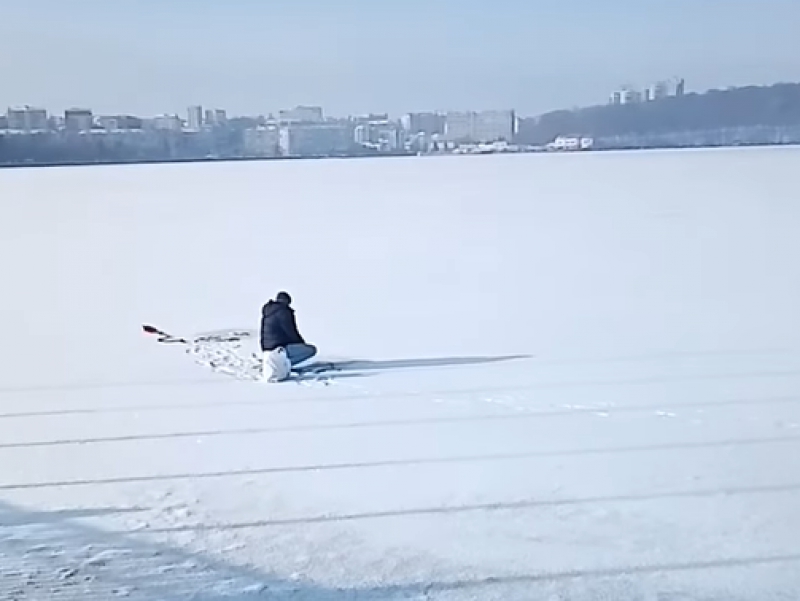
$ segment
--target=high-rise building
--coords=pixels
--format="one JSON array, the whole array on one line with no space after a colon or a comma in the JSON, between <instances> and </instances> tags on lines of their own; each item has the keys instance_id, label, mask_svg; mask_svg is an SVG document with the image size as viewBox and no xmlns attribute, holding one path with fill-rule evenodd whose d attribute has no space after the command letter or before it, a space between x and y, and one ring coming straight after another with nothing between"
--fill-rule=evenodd
<instances>
[{"instance_id":1,"label":"high-rise building","mask_svg":"<svg viewBox=\"0 0 800 601\"><path fill-rule=\"evenodd\" d=\"M28 132L39 131L44 131L49 129L48 112L44 109L27 106L15 108L9 108L7 112L7 129Z\"/></svg>"},{"instance_id":2,"label":"high-rise building","mask_svg":"<svg viewBox=\"0 0 800 601\"><path fill-rule=\"evenodd\" d=\"M202 106L190 106L188 109L188 114L187 125L190 130L200 130L202 127L204 122L203 119L203 110Z\"/></svg>"},{"instance_id":3,"label":"high-rise building","mask_svg":"<svg viewBox=\"0 0 800 601\"><path fill-rule=\"evenodd\" d=\"M685 80L682 78L673 78L675 79L659 81L640 91L628 86L623 87L613 92L609 98L609 103L615 105L631 104L641 102L650 102L657 101L672 96L679 97L685 95Z\"/></svg>"},{"instance_id":4,"label":"high-rise building","mask_svg":"<svg viewBox=\"0 0 800 601\"><path fill-rule=\"evenodd\" d=\"M445 115L433 112L425 112L421 113L410 113L404 116L401 121L404 130L410 135L415 135L420 133L424 133L429 135L444 134L445 130Z\"/></svg>"},{"instance_id":5,"label":"high-rise building","mask_svg":"<svg viewBox=\"0 0 800 601\"><path fill-rule=\"evenodd\" d=\"M26 110L25 106L20 108L8 108L6 115L7 121L7 126L9 130L24 131L27 129L27 123Z\"/></svg>"},{"instance_id":6,"label":"high-rise building","mask_svg":"<svg viewBox=\"0 0 800 601\"><path fill-rule=\"evenodd\" d=\"M471 112L447 112L445 122L445 134L448 140L458 142L474 142L474 129L475 113Z\"/></svg>"},{"instance_id":7,"label":"high-rise building","mask_svg":"<svg viewBox=\"0 0 800 601\"><path fill-rule=\"evenodd\" d=\"M499 141L512 142L516 133L516 116L514 110L494 110L490 111L483 111L476 114L474 126L474 138L476 142L495 142Z\"/></svg>"},{"instance_id":8,"label":"high-rise building","mask_svg":"<svg viewBox=\"0 0 800 601\"><path fill-rule=\"evenodd\" d=\"M315 106L297 106L292 109L281 110L279 113L279 121L282 123L294 123L299 122L318 123L324 121L323 108Z\"/></svg>"},{"instance_id":9,"label":"high-rise building","mask_svg":"<svg viewBox=\"0 0 800 601\"><path fill-rule=\"evenodd\" d=\"M447 139L453 142L464 142L477 143L503 141L511 142L516 134L516 116L514 110L495 110L491 111L471 112L448 112L445 121L445 134Z\"/></svg>"},{"instance_id":10,"label":"high-rise building","mask_svg":"<svg viewBox=\"0 0 800 601\"><path fill-rule=\"evenodd\" d=\"M280 130L280 145L282 156L320 156L341 155L352 149L354 138L353 128L349 124L335 123L290 123L282 126Z\"/></svg>"},{"instance_id":11,"label":"high-rise building","mask_svg":"<svg viewBox=\"0 0 800 601\"><path fill-rule=\"evenodd\" d=\"M628 87L625 87L612 93L609 100L610 104L620 105L637 103L642 101L644 96L641 92Z\"/></svg>"},{"instance_id":12,"label":"high-rise building","mask_svg":"<svg viewBox=\"0 0 800 601\"><path fill-rule=\"evenodd\" d=\"M271 125L272 126L260 127L253 129L249 129L244 132L244 151L247 156L270 157L278 156L280 153L280 131L278 127Z\"/></svg>"},{"instance_id":13,"label":"high-rise building","mask_svg":"<svg viewBox=\"0 0 800 601\"><path fill-rule=\"evenodd\" d=\"M49 126L47 110L40 108L30 108L27 112L28 124L31 131L43 131L48 129Z\"/></svg>"},{"instance_id":14,"label":"high-rise building","mask_svg":"<svg viewBox=\"0 0 800 601\"><path fill-rule=\"evenodd\" d=\"M75 133L81 133L90 132L93 127L94 120L92 111L88 109L75 108L65 111L65 127L67 131Z\"/></svg>"},{"instance_id":15,"label":"high-rise building","mask_svg":"<svg viewBox=\"0 0 800 601\"><path fill-rule=\"evenodd\" d=\"M168 131L181 131L183 127L183 123L178 115L170 115L166 114L157 116L153 119L153 128L157 130Z\"/></svg>"},{"instance_id":16,"label":"high-rise building","mask_svg":"<svg viewBox=\"0 0 800 601\"><path fill-rule=\"evenodd\" d=\"M227 112L222 109L205 109L204 126L223 126L227 124Z\"/></svg>"},{"instance_id":17,"label":"high-rise building","mask_svg":"<svg viewBox=\"0 0 800 601\"><path fill-rule=\"evenodd\" d=\"M664 81L660 81L648 87L644 92L644 101L647 102L657 101L666 98L670 95L670 87L668 82Z\"/></svg>"}]
</instances>

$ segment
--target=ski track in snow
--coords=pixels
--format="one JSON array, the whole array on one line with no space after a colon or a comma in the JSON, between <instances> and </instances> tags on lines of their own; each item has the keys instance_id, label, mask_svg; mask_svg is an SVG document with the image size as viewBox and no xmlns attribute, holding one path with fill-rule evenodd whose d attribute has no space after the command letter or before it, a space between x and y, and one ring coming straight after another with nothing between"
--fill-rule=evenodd
<instances>
[{"instance_id":1,"label":"ski track in snow","mask_svg":"<svg viewBox=\"0 0 800 601\"><path fill-rule=\"evenodd\" d=\"M797 255L796 150L765 150L483 158L478 160L325 162L1 172L0 184L12 200L0 229L0 256L27 257L9 268L0 327L15 344L2 350L0 381L0 598L19 601L46 599L395 601L593 601L597 599L657 601L780 601L800 598L800 454L799 287L792 262ZM272 385L260 382L257 331L230 327L194 334L198 324L229 324L283 286L294 291L300 325L325 350L318 360L341 360L342 369ZM131 334L145 316L191 343L163 344ZM286 265L263 265L266 247L296 249ZM592 196L568 186L577 176L593 184ZM264 182L287 203L264 203ZM300 222L309 250L292 245ZM60 360L40 369L42 347ZM317 270L321 252L334 270ZM224 202L206 190L227 190ZM263 241L265 223L276 239Z\"/></svg>"}]
</instances>

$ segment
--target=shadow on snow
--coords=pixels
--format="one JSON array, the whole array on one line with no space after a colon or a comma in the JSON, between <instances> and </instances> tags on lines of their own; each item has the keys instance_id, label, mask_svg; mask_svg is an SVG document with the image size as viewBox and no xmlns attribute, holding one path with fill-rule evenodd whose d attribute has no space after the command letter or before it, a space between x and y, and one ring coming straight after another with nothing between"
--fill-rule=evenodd
<instances>
[{"instance_id":1,"label":"shadow on snow","mask_svg":"<svg viewBox=\"0 0 800 601\"><path fill-rule=\"evenodd\" d=\"M233 565L211 556L148 541L140 536L98 529L75 520L140 510L103 508L75 511L45 511L31 510L0 501L0 599L32 599L55 598L72 600L125 598L152 601L191 599L197 601L246 600L250 599L334 601L372 600L385 601L420 598L422 586L367 587L360 589L342 589L325 587L300 578L296 580L284 579L246 567Z\"/></svg>"},{"instance_id":2,"label":"shadow on snow","mask_svg":"<svg viewBox=\"0 0 800 601\"><path fill-rule=\"evenodd\" d=\"M566 569L562 571L513 574L446 580L431 580L401 584L381 584L359 588L341 588L329 587L300 578L284 578L241 565L234 565L216 557L146 540L158 530L144 531L134 534L99 529L76 520L113 514L113 508L86 509L75 512L32 511L0 500L0 599L32 599L53 598L74 600L126 598L143 601L191 600L198 601L244 601L252 599L270 599L274 601L384 601L483 598L487 588L496 594L490 598L519 599L550 599L559 584L578 594L572 599L631 598L632 577L658 576L673 572L702 572L713 569L784 565L800 562L800 554L758 555L666 563ZM145 510L118 508L119 513Z\"/></svg>"},{"instance_id":3,"label":"shadow on snow","mask_svg":"<svg viewBox=\"0 0 800 601\"><path fill-rule=\"evenodd\" d=\"M447 357L391 360L347 360L334 362L337 368L348 371L375 371L401 369L410 369L466 366L488 364L530 359L531 355L508 355L504 356Z\"/></svg>"}]
</instances>

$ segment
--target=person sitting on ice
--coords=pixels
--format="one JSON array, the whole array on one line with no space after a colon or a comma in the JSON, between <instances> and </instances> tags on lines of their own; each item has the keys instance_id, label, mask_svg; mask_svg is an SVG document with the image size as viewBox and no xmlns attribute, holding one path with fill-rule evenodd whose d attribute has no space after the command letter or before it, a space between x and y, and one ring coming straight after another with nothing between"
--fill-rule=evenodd
<instances>
[{"instance_id":1,"label":"person sitting on ice","mask_svg":"<svg viewBox=\"0 0 800 601\"><path fill-rule=\"evenodd\" d=\"M306 343L297 328L294 310L291 306L292 298L288 293L282 291L277 294L274 300L269 301L262 307L261 336L261 347L263 355L262 370L264 379L270 381L279 381L288 378L292 368L316 355L317 350L315 346Z\"/></svg>"}]
</instances>

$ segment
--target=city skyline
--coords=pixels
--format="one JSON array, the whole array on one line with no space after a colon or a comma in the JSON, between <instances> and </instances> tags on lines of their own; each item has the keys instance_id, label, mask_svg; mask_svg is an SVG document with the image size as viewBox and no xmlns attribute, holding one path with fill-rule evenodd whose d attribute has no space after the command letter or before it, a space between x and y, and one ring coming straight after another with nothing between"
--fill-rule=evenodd
<instances>
[{"instance_id":1,"label":"city skyline","mask_svg":"<svg viewBox=\"0 0 800 601\"><path fill-rule=\"evenodd\" d=\"M225 109L192 105L184 113L149 116L96 114L89 108L74 108L61 115L33 106L9 108L0 118L0 165L84 164L118 162L346 157L440 154L472 154L640 148L776 144L797 144L800 139L797 112L800 83L737 87L686 96L685 78L654 81L646 87L623 86L610 92L607 105L575 110L560 110L532 117L519 114L515 109L481 111L411 112L396 120L385 112L341 117L328 115L322 106L298 106L278 110L277 114L230 116ZM636 104L648 104L648 108L625 107Z\"/></svg>"},{"instance_id":2,"label":"city skyline","mask_svg":"<svg viewBox=\"0 0 800 601\"><path fill-rule=\"evenodd\" d=\"M790 0L735 1L724 4L684 0L655 4L621 0L598 3L587 0L549 1L497 0L493 3L409 0L382 4L380 10L361 0L334 3L317 0L265 3L246 0L231 8L223 3L143 0L132 7L87 0L79 3L33 0L6 5L0 25L0 53L7 57L0 106L35 105L56 111L85 106L105 114L184 114L187 105L224 106L232 115L265 114L296 105L322 105L330 115L388 112L396 117L408 112L515 108L520 114L535 115L559 108L604 104L609 90L625 85L650 85L652 75L685 77L697 90L733 85L757 84L794 79L800 60L794 49L793 23L800 21L800 5Z\"/></svg>"},{"instance_id":3,"label":"city skyline","mask_svg":"<svg viewBox=\"0 0 800 601\"><path fill-rule=\"evenodd\" d=\"M200 124L217 121L221 113L223 121L229 118L243 118L247 119L262 118L278 121L316 121L348 119L355 119L379 115L384 115L390 119L399 121L412 115L433 114L442 116L455 113L492 112L513 112L521 119L541 116L522 114L513 107L506 107L499 109L471 108L456 110L427 109L416 111L407 111L399 115L380 110L358 114L332 115L320 104L298 104L293 107L248 114L232 114L224 107L211 107L201 103L191 104L179 111L164 111L148 114L135 114L117 111L98 112L90 105L68 107L61 110L53 110L48 106L27 103L7 107L7 112L23 110L47 113L50 118L76 111L92 111L96 117L134 116L152 120L156 119L179 119L190 129L198 129ZM669 79L651 78L646 86L636 86L626 85L611 91L609 104L621 104L635 102L646 102L672 96L682 96L687 92L685 79L680 76ZM598 102L594 106L598 106L604 103ZM0 116L4 115L0 106ZM564 106L556 110L564 110Z\"/></svg>"}]
</instances>

